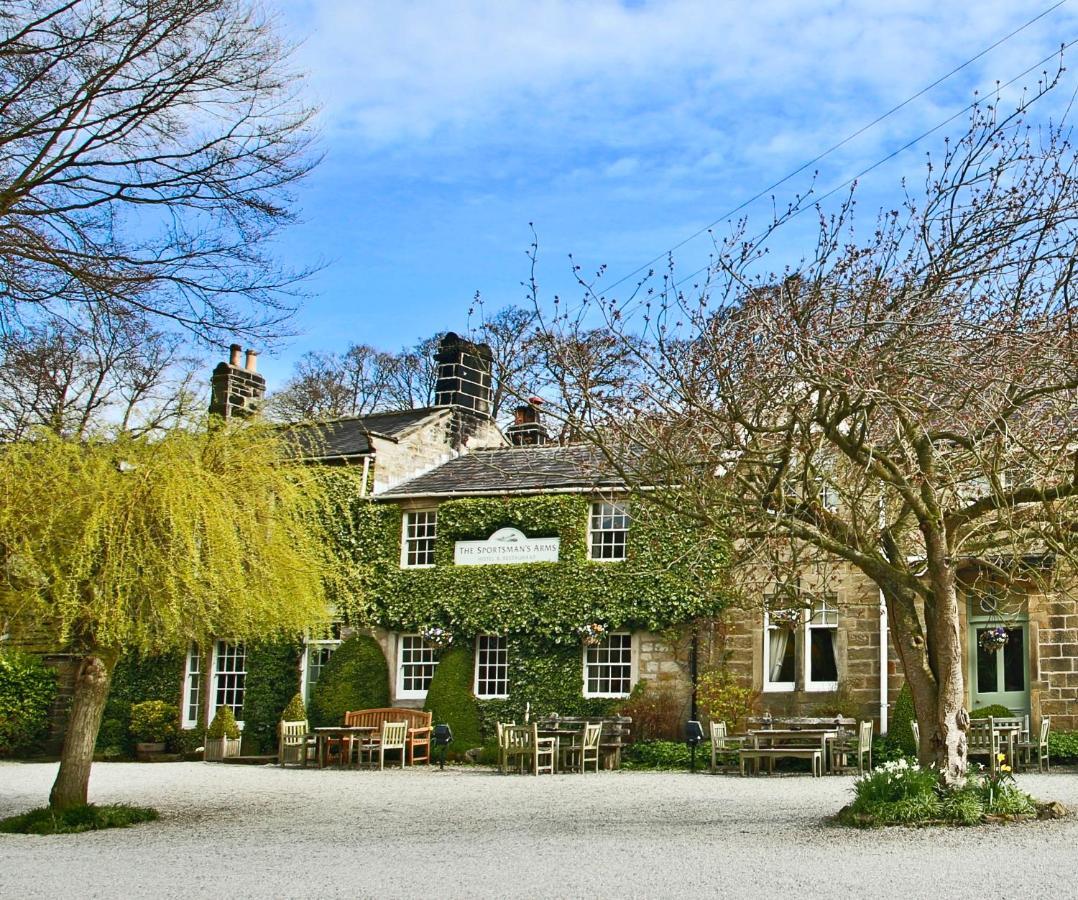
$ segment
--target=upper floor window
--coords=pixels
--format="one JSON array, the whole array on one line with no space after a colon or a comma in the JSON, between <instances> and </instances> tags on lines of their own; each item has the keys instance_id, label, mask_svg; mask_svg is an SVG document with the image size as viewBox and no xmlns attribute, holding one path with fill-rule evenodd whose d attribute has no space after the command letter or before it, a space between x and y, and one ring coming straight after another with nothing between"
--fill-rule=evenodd
<instances>
[{"instance_id":1,"label":"upper floor window","mask_svg":"<svg viewBox=\"0 0 1078 900\"><path fill-rule=\"evenodd\" d=\"M603 561L625 560L627 553L627 535L629 527L629 516L627 506L623 504L603 501L593 503L591 509L589 536L589 555L592 560Z\"/></svg>"},{"instance_id":2,"label":"upper floor window","mask_svg":"<svg viewBox=\"0 0 1078 900\"><path fill-rule=\"evenodd\" d=\"M432 509L405 512L403 519L402 565L406 567L426 567L433 566L437 524L437 511Z\"/></svg>"}]
</instances>

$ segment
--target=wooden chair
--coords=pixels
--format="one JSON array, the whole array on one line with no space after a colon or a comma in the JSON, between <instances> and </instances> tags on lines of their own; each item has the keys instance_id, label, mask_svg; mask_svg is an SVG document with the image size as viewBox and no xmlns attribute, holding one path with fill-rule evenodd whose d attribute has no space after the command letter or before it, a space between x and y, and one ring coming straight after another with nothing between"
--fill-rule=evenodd
<instances>
[{"instance_id":1,"label":"wooden chair","mask_svg":"<svg viewBox=\"0 0 1078 900\"><path fill-rule=\"evenodd\" d=\"M378 729L372 740L377 741L384 722L394 722L405 721L408 725L408 737L407 760L408 764L419 762L431 763L432 713L428 711L396 707L349 711L345 715L344 725L349 726L364 726Z\"/></svg>"},{"instance_id":2,"label":"wooden chair","mask_svg":"<svg viewBox=\"0 0 1078 900\"><path fill-rule=\"evenodd\" d=\"M1024 758L1025 763L1028 768L1032 752L1037 754L1039 772L1050 772L1050 765L1048 743L1048 739L1050 731L1050 716L1045 715L1041 720L1038 740L1034 741L1030 740L1020 741L1017 746L1017 750Z\"/></svg>"},{"instance_id":3,"label":"wooden chair","mask_svg":"<svg viewBox=\"0 0 1078 900\"><path fill-rule=\"evenodd\" d=\"M581 744L563 748L563 754L567 769L584 774L589 763L594 763L594 768L597 774L599 770L601 736L603 727L601 722L585 725Z\"/></svg>"},{"instance_id":4,"label":"wooden chair","mask_svg":"<svg viewBox=\"0 0 1078 900\"><path fill-rule=\"evenodd\" d=\"M557 747L558 741L556 737L538 737L538 723L531 723L531 739L533 750L533 773L537 776L542 773L554 774L556 766Z\"/></svg>"},{"instance_id":5,"label":"wooden chair","mask_svg":"<svg viewBox=\"0 0 1078 900\"><path fill-rule=\"evenodd\" d=\"M364 742L360 746L360 755L369 755L372 768L375 751L378 756L379 770L384 770L385 755L387 750L399 750L401 754L401 769L406 767L407 755L408 721L386 722L382 725L381 733Z\"/></svg>"},{"instance_id":6,"label":"wooden chair","mask_svg":"<svg viewBox=\"0 0 1078 900\"><path fill-rule=\"evenodd\" d=\"M509 724L502 727L504 767L503 774L516 759L521 774L524 770L524 764L534 756L534 746L532 742L533 726Z\"/></svg>"},{"instance_id":7,"label":"wooden chair","mask_svg":"<svg viewBox=\"0 0 1078 900\"><path fill-rule=\"evenodd\" d=\"M856 757L856 768L859 774L863 774L872 767L872 744L874 724L870 719L859 723L856 744L848 738L842 743L836 742L832 752L833 762L833 771L840 772L853 772L854 765L850 760L851 755ZM867 770L865 763L867 757Z\"/></svg>"},{"instance_id":8,"label":"wooden chair","mask_svg":"<svg viewBox=\"0 0 1078 900\"><path fill-rule=\"evenodd\" d=\"M742 739L728 736L726 721L710 722L711 753L710 772L715 773L721 764L725 770L737 769L738 764L738 752L742 743Z\"/></svg>"},{"instance_id":9,"label":"wooden chair","mask_svg":"<svg viewBox=\"0 0 1078 900\"><path fill-rule=\"evenodd\" d=\"M990 773L994 775L998 766L999 738L995 730L993 716L979 719L971 719L967 734L967 756L972 757L986 756L989 762L988 766Z\"/></svg>"},{"instance_id":10,"label":"wooden chair","mask_svg":"<svg viewBox=\"0 0 1078 900\"><path fill-rule=\"evenodd\" d=\"M515 726L515 722L506 723L496 722L496 731L498 751L498 766L499 770L502 774L506 774L507 762L507 744L506 729Z\"/></svg>"},{"instance_id":11,"label":"wooden chair","mask_svg":"<svg viewBox=\"0 0 1078 900\"><path fill-rule=\"evenodd\" d=\"M313 736L309 731L307 720L281 721L278 726L279 739L278 746L278 764L283 767L292 762L306 768Z\"/></svg>"}]
</instances>

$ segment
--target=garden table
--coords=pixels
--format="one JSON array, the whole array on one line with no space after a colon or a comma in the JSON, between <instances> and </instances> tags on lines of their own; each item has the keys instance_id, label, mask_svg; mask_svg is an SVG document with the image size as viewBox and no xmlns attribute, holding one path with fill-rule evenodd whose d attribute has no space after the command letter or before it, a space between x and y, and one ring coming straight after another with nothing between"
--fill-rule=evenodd
<instances>
[{"instance_id":1,"label":"garden table","mask_svg":"<svg viewBox=\"0 0 1078 900\"><path fill-rule=\"evenodd\" d=\"M558 768L561 768L563 750L570 750L579 746L583 738L583 727L575 727L570 725L555 727L539 727L537 734L541 738L546 737L555 739L555 756L558 762Z\"/></svg>"},{"instance_id":2,"label":"garden table","mask_svg":"<svg viewBox=\"0 0 1078 900\"><path fill-rule=\"evenodd\" d=\"M793 751L819 749L825 770L829 773L832 769L830 745L839 738L839 728L809 728L796 729L788 728L775 728L751 729L748 734L754 750L772 748L778 751L784 748ZM773 770L773 757L768 757L769 768ZM757 769L760 762L757 758Z\"/></svg>"},{"instance_id":3,"label":"garden table","mask_svg":"<svg viewBox=\"0 0 1078 900\"><path fill-rule=\"evenodd\" d=\"M355 739L364 737L376 731L374 726L329 726L312 729L317 741L317 756L319 768L324 768L327 761L327 746L330 740L336 738L342 741L342 751L340 755L340 764L343 768L346 759L350 759L351 755L352 743ZM344 750L344 741L348 740L348 751L346 756Z\"/></svg>"}]
</instances>

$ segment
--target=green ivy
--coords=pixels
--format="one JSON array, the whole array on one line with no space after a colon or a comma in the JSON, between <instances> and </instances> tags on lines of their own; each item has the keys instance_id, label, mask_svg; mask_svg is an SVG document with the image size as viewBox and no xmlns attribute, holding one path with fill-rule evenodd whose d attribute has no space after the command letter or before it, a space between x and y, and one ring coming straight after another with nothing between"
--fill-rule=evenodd
<instances>
[{"instance_id":1,"label":"green ivy","mask_svg":"<svg viewBox=\"0 0 1078 900\"><path fill-rule=\"evenodd\" d=\"M280 638L273 640L247 643L246 654L247 675L245 682L243 712L245 747L246 752L269 753L277 748L277 724L285 707L300 687L299 662L303 644L293 638Z\"/></svg>"},{"instance_id":2,"label":"green ivy","mask_svg":"<svg viewBox=\"0 0 1078 900\"><path fill-rule=\"evenodd\" d=\"M154 700L174 705L183 700L181 696L185 659L182 653L147 655L133 651L123 655L114 668L110 684L110 690L96 744L97 751L108 756L131 756L134 751L134 741L130 731L132 705Z\"/></svg>"},{"instance_id":3,"label":"green ivy","mask_svg":"<svg viewBox=\"0 0 1078 900\"><path fill-rule=\"evenodd\" d=\"M433 624L445 626L460 640L483 634L525 635L579 648L579 627L597 621L612 629L660 629L718 613L725 601L723 586L729 544L716 536L705 555L699 552L700 541L694 524L668 511L641 502L635 503L626 561L600 564L587 559L587 532L591 500L581 495L535 496L447 500L439 505L435 567L424 569L400 568L401 510L394 505L365 501L356 502L351 519L338 530L337 541L354 554L358 588L344 610L353 622L409 631ZM511 565L453 566L453 545L455 541L484 539L501 527L516 527L530 537L560 537L560 562Z\"/></svg>"},{"instance_id":4,"label":"green ivy","mask_svg":"<svg viewBox=\"0 0 1078 900\"><path fill-rule=\"evenodd\" d=\"M51 704L57 692L56 672L47 667L37 658L24 653L0 651L0 757L34 750L34 744L44 739L48 732L48 715Z\"/></svg>"}]
</instances>

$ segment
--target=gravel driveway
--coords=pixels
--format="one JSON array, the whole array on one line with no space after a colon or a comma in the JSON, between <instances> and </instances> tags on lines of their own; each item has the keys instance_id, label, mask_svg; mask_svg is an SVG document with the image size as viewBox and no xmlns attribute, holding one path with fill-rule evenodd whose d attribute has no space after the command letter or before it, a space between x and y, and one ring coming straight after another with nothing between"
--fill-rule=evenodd
<instances>
[{"instance_id":1,"label":"gravel driveway","mask_svg":"<svg viewBox=\"0 0 1078 900\"><path fill-rule=\"evenodd\" d=\"M477 769L342 772L184 763L148 765L94 764L90 800L156 806L163 819L128 830L50 837L0 835L0 896L7 897L337 897L637 897L680 896L899 897L1072 897L1078 895L1075 872L1078 820L969 829L852 831L824 826L820 820L848 801L851 778L787 776L765 778L626 772L584 776L504 777ZM55 774L55 764L0 763L0 818L42 804ZM1025 789L1078 810L1078 774L1022 777Z\"/></svg>"}]
</instances>

